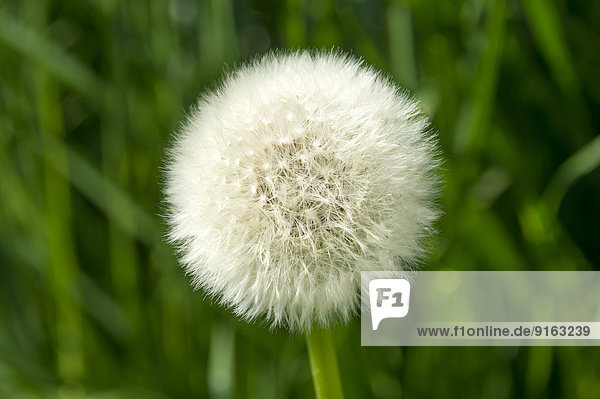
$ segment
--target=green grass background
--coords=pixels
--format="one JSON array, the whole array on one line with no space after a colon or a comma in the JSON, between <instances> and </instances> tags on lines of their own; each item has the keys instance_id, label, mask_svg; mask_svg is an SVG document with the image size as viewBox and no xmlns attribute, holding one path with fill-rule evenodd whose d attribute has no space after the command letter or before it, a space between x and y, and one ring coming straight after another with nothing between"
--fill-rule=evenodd
<instances>
[{"instance_id":1,"label":"green grass background","mask_svg":"<svg viewBox=\"0 0 600 399\"><path fill-rule=\"evenodd\" d=\"M161 165L168 139L198 95L233 66L271 48L339 47L365 58L419 97L439 134L445 158L444 216L426 270L598 270L600 266L599 230L600 220L600 1L533 0L305 1L81 0L0 0L0 398L247 398L312 397L313 390L304 339L242 323L192 290L163 236L166 230L161 215ZM333 331L347 398L518 398L600 398L600 348L571 347L360 348L360 327L356 321Z\"/></svg>"}]
</instances>

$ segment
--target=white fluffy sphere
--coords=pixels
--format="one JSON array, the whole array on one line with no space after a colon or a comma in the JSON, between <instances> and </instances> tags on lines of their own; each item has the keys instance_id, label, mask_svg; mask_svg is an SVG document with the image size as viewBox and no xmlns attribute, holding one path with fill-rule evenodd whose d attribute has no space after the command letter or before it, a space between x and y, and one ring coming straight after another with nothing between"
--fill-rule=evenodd
<instances>
[{"instance_id":1,"label":"white fluffy sphere","mask_svg":"<svg viewBox=\"0 0 600 399\"><path fill-rule=\"evenodd\" d=\"M216 90L203 96L178 134L169 154L165 192L169 204L170 239L179 245L181 260L196 285L246 320L264 319L272 326L285 326L291 331L309 331L314 324L325 327L334 320L346 320L356 311L359 300L360 271L379 270L401 270L413 266L424 253L423 238L429 234L438 213L432 200L436 192L436 142L416 102L390 81L359 60L337 53L305 52L286 54L270 54L232 73Z\"/></svg>"}]
</instances>

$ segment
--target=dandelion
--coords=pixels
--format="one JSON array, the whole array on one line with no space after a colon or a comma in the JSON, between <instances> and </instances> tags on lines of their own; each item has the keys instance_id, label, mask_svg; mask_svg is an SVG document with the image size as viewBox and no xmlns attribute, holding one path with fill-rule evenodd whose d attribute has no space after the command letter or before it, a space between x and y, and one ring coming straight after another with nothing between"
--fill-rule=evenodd
<instances>
[{"instance_id":1,"label":"dandelion","mask_svg":"<svg viewBox=\"0 0 600 399\"><path fill-rule=\"evenodd\" d=\"M182 263L197 286L245 320L265 320L273 327L283 326L293 332L309 332L314 328L325 329L335 322L348 320L358 309L360 271L403 270L414 267L425 253L423 240L430 234L437 212L432 199L436 191L436 141L417 103L389 80L357 59L336 52L320 53L305 51L287 54L269 54L234 72L215 90L202 97L180 130L170 151L167 172L166 194L169 205L170 239L178 245Z\"/></svg>"}]
</instances>

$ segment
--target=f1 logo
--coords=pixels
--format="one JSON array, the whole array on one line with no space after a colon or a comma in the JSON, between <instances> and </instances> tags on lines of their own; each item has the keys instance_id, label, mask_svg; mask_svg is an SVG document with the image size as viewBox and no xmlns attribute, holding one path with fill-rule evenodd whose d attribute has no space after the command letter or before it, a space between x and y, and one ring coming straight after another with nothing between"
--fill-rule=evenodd
<instances>
[{"instance_id":1,"label":"f1 logo","mask_svg":"<svg viewBox=\"0 0 600 399\"><path fill-rule=\"evenodd\" d=\"M369 292L371 309L372 329L376 331L382 319L389 318L401 318L406 316L409 310L410 288L410 283L404 279L374 279L369 282Z\"/></svg>"}]
</instances>

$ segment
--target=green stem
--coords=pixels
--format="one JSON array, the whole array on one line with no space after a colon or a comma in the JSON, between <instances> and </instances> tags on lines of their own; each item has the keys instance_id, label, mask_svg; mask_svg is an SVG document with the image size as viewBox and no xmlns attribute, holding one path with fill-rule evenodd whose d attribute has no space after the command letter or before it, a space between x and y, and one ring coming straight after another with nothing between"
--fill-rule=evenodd
<instances>
[{"instance_id":1,"label":"green stem","mask_svg":"<svg viewBox=\"0 0 600 399\"><path fill-rule=\"evenodd\" d=\"M338 368L336 356L332 343L331 337L328 330L316 328L307 336L307 343L315 391L317 399L343 399L343 393Z\"/></svg>"}]
</instances>

